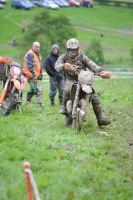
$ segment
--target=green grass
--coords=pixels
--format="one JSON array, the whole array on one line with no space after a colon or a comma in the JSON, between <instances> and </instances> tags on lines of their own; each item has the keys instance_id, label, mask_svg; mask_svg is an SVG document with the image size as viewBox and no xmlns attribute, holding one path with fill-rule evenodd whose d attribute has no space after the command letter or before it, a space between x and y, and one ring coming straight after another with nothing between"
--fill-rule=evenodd
<instances>
[{"instance_id":1,"label":"green grass","mask_svg":"<svg viewBox=\"0 0 133 200\"><path fill-rule=\"evenodd\" d=\"M74 132L71 127L65 127L63 124L63 116L59 114L60 106L56 95L56 107L50 107L50 103L48 98L49 88L49 83L42 83L43 91L43 98L45 106L43 109L37 107L34 99L27 109L24 105L27 88L24 92L22 106L22 114L18 111L12 111L8 117L4 117L0 116L0 200L23 200L27 199L26 184L22 165L24 161L29 161L40 193L41 199L52 200L119 200L133 200L133 173L132 169L133 163L133 141L132 143L133 123L133 83L132 79L116 79L112 83L112 79L107 81L98 78L94 83L94 88L100 93L100 97L105 115L109 117L112 122L110 126L99 128L97 125L95 116L91 104L89 107L89 114L84 125L87 135L83 132ZM57 11L50 11L52 15L66 14L74 25L80 26L93 29L93 32L77 28L77 38L81 43L81 48L84 50L93 38L100 40L104 48L105 57L108 62L114 62L111 67L130 67L132 72L132 66L129 62L129 52L132 42L132 36L118 32L117 29L124 29L133 28L132 15L132 9L120 7L97 6L93 9L81 8L62 8ZM16 36L20 40L22 36L20 25L23 23L28 24L35 14L41 12L44 8L38 8L28 11L17 10L11 9L10 5L11 1L9 0L6 6L5 4L5 9L1 10L0 27L0 55L7 56L16 61L22 62L23 58L19 58L19 51L16 47L12 48L8 45L12 38ZM101 131L107 132L109 136L100 135ZM4 16L11 13L9 20ZM104 33L104 37L100 37L100 32ZM2 87L0 84L0 92Z\"/></svg>"},{"instance_id":2,"label":"green grass","mask_svg":"<svg viewBox=\"0 0 133 200\"><path fill-rule=\"evenodd\" d=\"M87 48L90 43L92 39L96 39L100 41L102 46L104 50L105 59L108 63L108 60L112 60L112 62L116 62L120 59L125 60L128 66L130 62L130 51L132 44L132 35L127 33L132 31L133 25L133 19L132 8L100 6L96 5L93 9L83 8L84 7L76 8L61 8L58 10L50 10L50 13L55 16L60 14L67 15L73 25L76 26L77 38L81 44L81 48L83 51ZM16 36L19 42L23 34L21 30L21 23L27 25L37 13L41 12L44 8L37 7L29 11L13 9L11 7L11 0L9 0L5 7L1 12L0 25L0 47L1 45L0 52L1 55L6 56L19 57L20 51L15 48L11 49L9 46L10 41ZM100 37L100 33L104 33L104 37ZM22 62L23 57L18 59ZM119 30L125 31L121 33ZM89 28L92 31L88 31Z\"/></svg>"},{"instance_id":3,"label":"green grass","mask_svg":"<svg viewBox=\"0 0 133 200\"><path fill-rule=\"evenodd\" d=\"M84 125L87 135L83 132L74 132L71 127L65 127L63 124L63 116L58 113L60 109L56 95L56 107L51 107L48 99L49 83L42 83L44 94L43 99L46 106L42 109L36 107L35 98L28 108L24 106L26 91L24 93L22 108L22 114L18 111L12 111L9 117L0 117L0 183L1 181L0 194L1 200L16 199L14 200L26 199L26 184L22 165L24 161L29 161L40 193L41 199L56 200L66 200L70 199L81 200L101 200L105 199L110 200L114 199L129 200L133 198L133 177L132 164L133 148L132 142L133 104L132 100L133 92L132 88L133 84L132 80L128 79L123 80L115 79L113 85L111 80L106 81L95 79L94 87L101 95L101 100L105 115L111 118L112 124L106 127L98 128L96 121L91 105L89 107L89 114L87 120ZM109 134L108 137L100 135L101 130Z\"/></svg>"}]
</instances>

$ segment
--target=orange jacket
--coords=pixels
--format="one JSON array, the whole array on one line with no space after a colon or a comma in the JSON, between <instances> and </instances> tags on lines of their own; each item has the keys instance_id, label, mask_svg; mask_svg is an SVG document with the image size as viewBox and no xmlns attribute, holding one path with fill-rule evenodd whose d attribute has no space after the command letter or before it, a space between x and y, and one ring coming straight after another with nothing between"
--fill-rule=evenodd
<instances>
[{"instance_id":1,"label":"orange jacket","mask_svg":"<svg viewBox=\"0 0 133 200\"><path fill-rule=\"evenodd\" d=\"M23 67L23 72L28 78L32 78L33 77L33 73L30 71L28 65L27 67L27 62L26 58L28 54L33 54L33 64L32 69L33 67L33 71L37 77L38 76L41 74L42 74L42 68L41 64L42 60L42 57L39 53L39 57L32 49L30 50L26 53L26 54L24 58Z\"/></svg>"}]
</instances>

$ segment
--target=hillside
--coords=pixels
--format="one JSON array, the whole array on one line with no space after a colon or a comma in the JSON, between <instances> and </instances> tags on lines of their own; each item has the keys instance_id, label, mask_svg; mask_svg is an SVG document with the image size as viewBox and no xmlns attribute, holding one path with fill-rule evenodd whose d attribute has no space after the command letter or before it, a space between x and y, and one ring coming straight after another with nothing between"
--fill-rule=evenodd
<instances>
[{"instance_id":1,"label":"hillside","mask_svg":"<svg viewBox=\"0 0 133 200\"><path fill-rule=\"evenodd\" d=\"M130 66L130 51L132 44L133 28L132 13L132 9L128 8L102 6L96 5L94 9L82 8L84 7L78 8L61 8L58 10L50 10L50 12L53 16L61 14L65 15L69 18L71 22L75 27L77 34L77 38L81 44L81 49L83 50L88 47L92 39L98 39L103 47L106 60L107 63L113 62L118 63L121 59L123 62L123 66L125 62ZM9 0L7 4L3 10L1 10L0 27L0 35L1 33L0 42L0 54L4 56L13 57L17 60L20 53L19 48L10 46L9 44L14 37L17 37L18 41L22 38L23 34L21 30L21 25L24 23L26 26L35 15L43 10L43 8L39 7L33 9L29 11L13 9L10 6L11 0ZM105 36L101 38L101 32Z\"/></svg>"},{"instance_id":2,"label":"hillside","mask_svg":"<svg viewBox=\"0 0 133 200\"><path fill-rule=\"evenodd\" d=\"M62 8L58 10L49 10L51 15L55 16L61 14L66 15L70 20L77 32L77 39L80 41L82 50L88 47L92 39L98 39L103 47L106 60L106 65L103 67L110 67L113 74L112 78L108 80L95 76L93 87L99 95L101 104L103 108L103 114L111 119L111 125L99 127L91 104L89 104L88 111L88 115L84 127L81 131L74 131L71 126L66 127L63 122L65 117L59 114L60 106L58 103L58 94L56 95L54 108L50 106L49 97L49 87L48 76L44 75L41 85L43 90L43 101L45 106L42 108L37 107L35 97L27 108L25 103L28 87L24 90L21 108L22 113L17 110L12 110L11 114L6 117L0 116L0 200L27 200L27 190L23 163L26 161L30 162L32 171L38 188L41 200L133 200L133 101L133 66L129 54L133 41L133 10L129 8L109 6L104 6L96 5L94 9L82 8ZM10 7L11 0L7 4L3 10L0 10L0 55L6 56L12 60L18 61L22 63L23 59L17 46L13 47L8 43L16 36L19 43L23 35L21 28L22 22L27 26L31 21L35 15L43 11L43 8L35 8L29 11L23 10L15 10ZM2 91L2 84L0 84L0 91ZM113 67L116 73L112 70Z\"/></svg>"}]
</instances>

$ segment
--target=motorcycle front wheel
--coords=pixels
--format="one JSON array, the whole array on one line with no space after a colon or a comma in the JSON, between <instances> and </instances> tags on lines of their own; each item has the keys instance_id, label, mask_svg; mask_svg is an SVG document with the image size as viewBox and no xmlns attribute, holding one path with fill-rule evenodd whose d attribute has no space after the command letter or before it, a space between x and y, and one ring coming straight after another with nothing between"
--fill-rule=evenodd
<instances>
[{"instance_id":1,"label":"motorcycle front wheel","mask_svg":"<svg viewBox=\"0 0 133 200\"><path fill-rule=\"evenodd\" d=\"M78 111L77 114L76 119L75 117L72 121L72 128L75 130L81 130L81 126L80 113Z\"/></svg>"},{"instance_id":2,"label":"motorcycle front wheel","mask_svg":"<svg viewBox=\"0 0 133 200\"><path fill-rule=\"evenodd\" d=\"M1 113L4 117L5 116L9 115L11 110L13 109L14 105L14 95L11 93L7 93L1 108Z\"/></svg>"}]
</instances>

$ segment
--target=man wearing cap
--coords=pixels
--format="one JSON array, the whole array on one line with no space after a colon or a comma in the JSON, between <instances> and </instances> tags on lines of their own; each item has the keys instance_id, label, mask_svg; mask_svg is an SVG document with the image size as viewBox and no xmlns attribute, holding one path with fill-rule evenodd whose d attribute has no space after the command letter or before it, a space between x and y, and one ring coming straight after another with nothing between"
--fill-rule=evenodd
<instances>
[{"instance_id":1,"label":"man wearing cap","mask_svg":"<svg viewBox=\"0 0 133 200\"><path fill-rule=\"evenodd\" d=\"M45 69L48 75L49 75L50 85L50 90L49 95L51 106L55 106L55 104L54 99L58 89L59 96L58 94L58 97L60 106L62 103L63 94L64 86L64 82L65 78L64 76L64 72L57 72L54 67L55 63L60 55L59 52L59 46L57 44L53 44L51 48L51 53L47 56L45 64Z\"/></svg>"}]
</instances>

